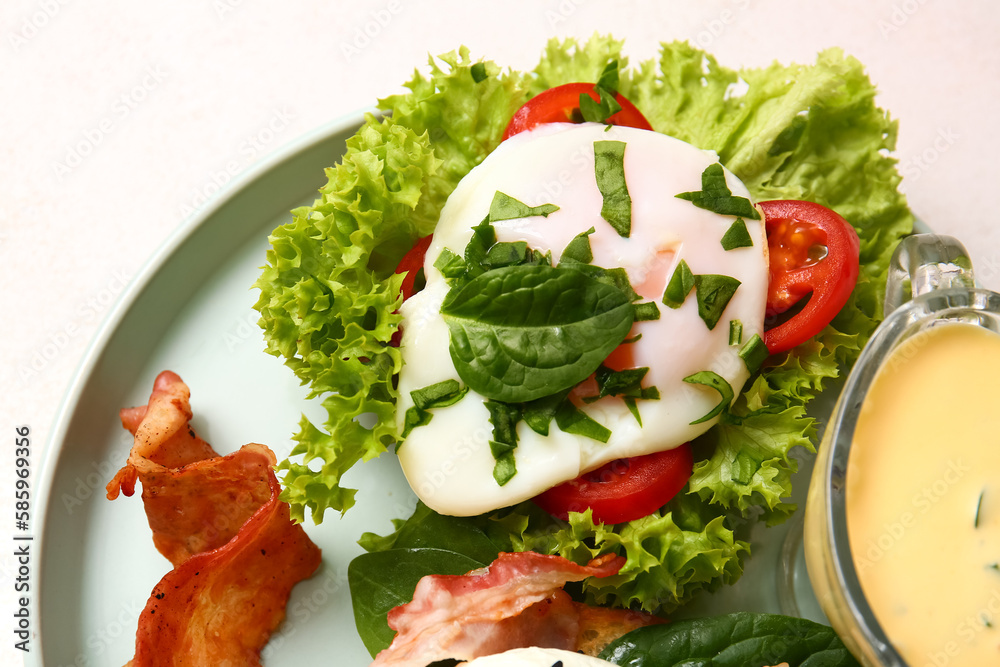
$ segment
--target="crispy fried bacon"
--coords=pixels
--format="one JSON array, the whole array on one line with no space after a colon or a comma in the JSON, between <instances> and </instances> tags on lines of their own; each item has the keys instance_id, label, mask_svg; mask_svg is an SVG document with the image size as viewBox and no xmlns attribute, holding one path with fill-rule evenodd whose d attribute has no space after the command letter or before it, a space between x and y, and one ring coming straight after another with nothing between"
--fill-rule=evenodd
<instances>
[{"instance_id":1,"label":"crispy fried bacon","mask_svg":"<svg viewBox=\"0 0 1000 667\"><path fill-rule=\"evenodd\" d=\"M437 660L451 659L466 660L527 646L596 652L613 638L637 627L661 621L649 615L623 610L599 610L571 600L562 587L566 582L582 580L590 576L605 577L617 573L625 561L624 557L608 554L581 566L561 557L530 552L503 553L488 567L461 575L435 575L423 577L417 585L412 601L389 611L388 623L397 633L390 647L379 653L371 667L394 666L422 667Z\"/></svg>"},{"instance_id":2,"label":"crispy fried bacon","mask_svg":"<svg viewBox=\"0 0 1000 667\"><path fill-rule=\"evenodd\" d=\"M287 504L278 501L279 486L272 476L272 495L228 543L214 550L194 555L163 578L155 587L140 617L133 666L216 665L258 665L260 652L285 615L285 608L292 586L315 570L319 562L319 552L300 527L290 523Z\"/></svg>"},{"instance_id":3,"label":"crispy fried bacon","mask_svg":"<svg viewBox=\"0 0 1000 667\"><path fill-rule=\"evenodd\" d=\"M121 422L136 438L127 463L107 486L108 498L133 494L136 480L142 481L144 504L156 547L175 567L157 584L140 618L132 666L236 664L259 665L259 653L284 617L288 595L297 582L311 575L320 564L320 552L301 528L290 520L287 504L278 500L280 488L272 471L276 456L264 445L250 444L227 456L220 456L190 428L189 390L177 375L166 370L157 377L148 405L120 411Z\"/></svg>"}]
</instances>

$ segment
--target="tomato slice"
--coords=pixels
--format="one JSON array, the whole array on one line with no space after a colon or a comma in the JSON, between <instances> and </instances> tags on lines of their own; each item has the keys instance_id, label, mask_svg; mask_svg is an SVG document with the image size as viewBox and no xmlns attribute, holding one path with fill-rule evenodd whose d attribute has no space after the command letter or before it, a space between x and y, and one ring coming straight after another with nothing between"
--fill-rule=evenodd
<instances>
[{"instance_id":1,"label":"tomato slice","mask_svg":"<svg viewBox=\"0 0 1000 667\"><path fill-rule=\"evenodd\" d=\"M396 274L405 274L401 286L401 292L404 301L410 298L416 292L415 283L418 274L424 263L427 250L432 239L432 234L418 240L412 248L401 259L394 272ZM389 345L396 348L400 345L402 333L401 329L397 329L392 335Z\"/></svg>"},{"instance_id":2,"label":"tomato slice","mask_svg":"<svg viewBox=\"0 0 1000 667\"><path fill-rule=\"evenodd\" d=\"M545 123L564 122L579 122L580 94L587 94L596 102L601 101L593 83L569 83L549 89L527 101L513 116L503 135L502 140ZM650 123L632 103L619 93L615 98L622 108L606 120L609 124L652 130Z\"/></svg>"},{"instance_id":3,"label":"tomato slice","mask_svg":"<svg viewBox=\"0 0 1000 667\"><path fill-rule=\"evenodd\" d=\"M649 515L664 505L683 488L692 474L693 456L689 442L670 450L613 461L602 467L545 491L534 499L535 504L556 517L566 521L569 512L581 512L590 507L594 521L609 524L619 523Z\"/></svg>"},{"instance_id":4,"label":"tomato slice","mask_svg":"<svg viewBox=\"0 0 1000 667\"><path fill-rule=\"evenodd\" d=\"M401 287L401 291L404 301L412 296L415 292L415 281L420 270L423 267L426 253L432 239L432 235L428 235L418 240L412 248L401 259L394 272L396 274L405 273Z\"/></svg>"},{"instance_id":5,"label":"tomato slice","mask_svg":"<svg viewBox=\"0 0 1000 667\"><path fill-rule=\"evenodd\" d=\"M770 280L768 290L766 320L773 320L809 295L808 301L801 310L784 322L766 330L763 339L771 354L787 351L819 333L836 315L846 303L857 281L859 270L859 239L853 227L837 213L817 203L795 200L776 200L758 203L765 216L765 227L768 239Z\"/></svg>"}]
</instances>

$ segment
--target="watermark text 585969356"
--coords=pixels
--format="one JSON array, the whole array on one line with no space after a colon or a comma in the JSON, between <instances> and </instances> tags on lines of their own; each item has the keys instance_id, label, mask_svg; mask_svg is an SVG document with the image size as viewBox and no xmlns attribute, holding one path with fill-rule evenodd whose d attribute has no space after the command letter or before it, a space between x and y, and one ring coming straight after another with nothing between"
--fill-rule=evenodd
<instances>
[{"instance_id":1,"label":"watermark text 585969356","mask_svg":"<svg viewBox=\"0 0 1000 667\"><path fill-rule=\"evenodd\" d=\"M15 476L14 495L14 552L16 571L13 577L13 584L16 606L13 616L14 624L15 648L28 652L31 634L30 603L31 579L31 543L32 537L29 532L31 511L30 446L30 426L16 426L13 452Z\"/></svg>"}]
</instances>

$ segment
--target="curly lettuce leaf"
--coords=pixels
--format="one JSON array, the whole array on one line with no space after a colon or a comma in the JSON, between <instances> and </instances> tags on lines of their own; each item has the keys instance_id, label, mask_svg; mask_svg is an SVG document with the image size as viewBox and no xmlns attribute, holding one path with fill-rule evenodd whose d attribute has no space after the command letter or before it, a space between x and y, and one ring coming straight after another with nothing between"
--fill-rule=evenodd
<instances>
[{"instance_id":1,"label":"curly lettuce leaf","mask_svg":"<svg viewBox=\"0 0 1000 667\"><path fill-rule=\"evenodd\" d=\"M730 528L762 514L771 522L781 521L795 508L786 503L795 469L794 447L811 449L816 427L805 406L856 357L879 321L886 269L893 246L913 226L892 157L897 125L873 103L875 90L858 62L833 48L820 54L815 65L781 65L737 71L720 67L714 58L684 43L663 44L660 57L630 69L620 42L605 36L584 42L551 40L533 73L503 73L492 63L485 63L486 78L473 76L467 50L432 59L429 75L415 74L406 93L380 100L387 117L367 120L314 206L297 210L293 222L276 230L259 287L261 319L271 353L281 357L326 405L330 418L321 428L303 419L295 453L303 463L283 462L285 494L300 520L308 507L318 522L327 507L345 511L353 502L353 491L339 487L340 476L357 461L376 456L396 440L392 378L400 363L397 351L385 345L396 328L399 278L390 272L415 239L432 231L445 200L460 180L496 146L510 116L525 99L557 84L596 79L611 60L620 62L620 91L638 106L656 129L716 152L724 164L745 182L755 199L808 199L834 208L857 228L861 241L862 274L851 300L823 333L788 353L771 359L742 392L723 422L694 442L697 466L686 493L653 516L614 526L595 525L586 513L561 524L527 503L481 518L516 548L560 553L579 562L609 550L627 555L628 563L618 578L586 591L591 600L654 609L670 609L698 592L738 579L748 547ZM374 427L363 427L356 418L367 412L377 416Z\"/></svg>"},{"instance_id":2,"label":"curly lettuce leaf","mask_svg":"<svg viewBox=\"0 0 1000 667\"><path fill-rule=\"evenodd\" d=\"M307 507L318 524L327 508L343 512L353 505L355 490L340 486L341 476L357 462L378 456L398 438L394 417L396 392L392 378L402 366L400 352L387 344L398 327L401 277L391 272L416 239L432 231L445 200L463 176L496 146L508 119L523 100L517 84L520 75L501 75L494 63L485 63L487 79L475 83L467 50L442 56L443 69L433 62L429 78L416 74L408 86L413 92L381 101L390 118L369 117L351 140L339 165L326 171L329 180L312 206L293 210L293 220L272 232L266 266L255 285L261 292L256 304L269 353L282 358L310 390L310 397L320 397L329 417L321 427L302 417L291 456L303 458L281 462L283 499L291 504L293 518L302 521Z\"/></svg>"}]
</instances>

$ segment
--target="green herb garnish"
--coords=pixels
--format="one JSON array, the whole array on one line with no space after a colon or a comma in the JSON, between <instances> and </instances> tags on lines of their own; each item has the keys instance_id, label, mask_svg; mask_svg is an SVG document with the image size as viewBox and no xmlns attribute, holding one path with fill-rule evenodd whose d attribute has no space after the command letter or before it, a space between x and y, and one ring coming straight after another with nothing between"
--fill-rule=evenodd
<instances>
[{"instance_id":1,"label":"green herb garnish","mask_svg":"<svg viewBox=\"0 0 1000 667\"><path fill-rule=\"evenodd\" d=\"M623 161L626 144L620 141L594 141L595 159L595 175L598 187L603 197L601 215L616 231L622 237L630 236L631 220L631 200L625 178Z\"/></svg>"},{"instance_id":2,"label":"green herb garnish","mask_svg":"<svg viewBox=\"0 0 1000 667\"><path fill-rule=\"evenodd\" d=\"M615 59L605 67L595 86L595 91L599 94L600 101L595 101L589 94L581 93L579 100L580 112L584 121L604 123L622 108L616 99L617 90L619 83L618 63Z\"/></svg>"},{"instance_id":3,"label":"green herb garnish","mask_svg":"<svg viewBox=\"0 0 1000 667\"><path fill-rule=\"evenodd\" d=\"M681 260L671 277L666 288L661 302L673 309L679 308L683 303L687 296L694 287L695 283L694 276L685 261Z\"/></svg>"},{"instance_id":4,"label":"green herb garnish","mask_svg":"<svg viewBox=\"0 0 1000 667\"><path fill-rule=\"evenodd\" d=\"M495 461L493 476L498 485L503 486L516 474L516 466L513 454L518 442L516 426L521 416L520 410L515 406L502 402L488 400L484 404L490 414L489 420L493 426L493 438L488 442Z\"/></svg>"},{"instance_id":5,"label":"green herb garnish","mask_svg":"<svg viewBox=\"0 0 1000 667\"><path fill-rule=\"evenodd\" d=\"M985 494L985 488L980 494L978 498L976 508L974 520L974 528L979 528L980 517L982 505L983 498Z\"/></svg>"},{"instance_id":6,"label":"green herb garnish","mask_svg":"<svg viewBox=\"0 0 1000 667\"><path fill-rule=\"evenodd\" d=\"M558 426L563 432L579 435L604 443L610 438L611 431L591 418L584 412L576 407L569 399L565 397L559 405L555 414L555 419Z\"/></svg>"},{"instance_id":7,"label":"green herb garnish","mask_svg":"<svg viewBox=\"0 0 1000 667\"><path fill-rule=\"evenodd\" d=\"M747 369L751 373L755 373L770 354L766 345L759 335L755 333L740 349L738 354L743 361Z\"/></svg>"},{"instance_id":8,"label":"green herb garnish","mask_svg":"<svg viewBox=\"0 0 1000 667\"><path fill-rule=\"evenodd\" d=\"M719 214L741 216L755 220L759 220L759 214L747 198L732 195L726 182L724 170L720 163L714 163L705 169L702 175L702 190L677 194L676 197L690 201L696 206Z\"/></svg>"},{"instance_id":9,"label":"green herb garnish","mask_svg":"<svg viewBox=\"0 0 1000 667\"><path fill-rule=\"evenodd\" d=\"M536 216L546 217L560 208L556 205L549 203L531 207L516 199L497 190L491 203L488 220L492 222Z\"/></svg>"},{"instance_id":10,"label":"green herb garnish","mask_svg":"<svg viewBox=\"0 0 1000 667\"><path fill-rule=\"evenodd\" d=\"M467 269L467 265L464 259L456 254L448 248L444 248L441 253L435 261L433 265L447 279L457 278L465 274Z\"/></svg>"},{"instance_id":11,"label":"green herb garnish","mask_svg":"<svg viewBox=\"0 0 1000 667\"><path fill-rule=\"evenodd\" d=\"M540 265L521 265L490 270L449 293L440 311L450 330L450 354L459 376L475 391L494 400L509 402L529 401L568 389L585 379L628 334L634 320L634 310L627 296L615 287L601 282L580 271Z\"/></svg>"},{"instance_id":12,"label":"green herb garnish","mask_svg":"<svg viewBox=\"0 0 1000 667\"><path fill-rule=\"evenodd\" d=\"M591 226L588 230L579 234L573 238L560 255L560 266L564 264L589 264L593 259L593 255L591 245L589 239L589 235L595 233L595 228Z\"/></svg>"},{"instance_id":13,"label":"green herb garnish","mask_svg":"<svg viewBox=\"0 0 1000 667\"><path fill-rule=\"evenodd\" d=\"M742 343L742 335L743 331L742 322L738 319L730 320L730 326L729 345L738 345Z\"/></svg>"},{"instance_id":14,"label":"green herb garnish","mask_svg":"<svg viewBox=\"0 0 1000 667\"><path fill-rule=\"evenodd\" d=\"M658 320L660 317L660 310L654 302L633 303L634 317L634 321L649 321Z\"/></svg>"},{"instance_id":15,"label":"green herb garnish","mask_svg":"<svg viewBox=\"0 0 1000 667\"><path fill-rule=\"evenodd\" d=\"M718 374L712 371L701 371L684 378L683 381L689 383L703 385L718 391L722 399L719 404L708 413L702 417L689 423L692 425L705 422L719 415L730 403L734 396L734 392L731 386L727 380Z\"/></svg>"},{"instance_id":16,"label":"green herb garnish","mask_svg":"<svg viewBox=\"0 0 1000 667\"><path fill-rule=\"evenodd\" d=\"M750 236L743 218L737 218L723 236L721 240L721 244L724 250L729 251L734 249L753 246L753 242Z\"/></svg>"},{"instance_id":17,"label":"green herb garnish","mask_svg":"<svg viewBox=\"0 0 1000 667\"><path fill-rule=\"evenodd\" d=\"M408 409L404 417L404 430L402 435L403 439L416 427L428 424L432 417L431 409L450 406L456 403L468 393L468 387L464 387L456 380L450 379L410 392L414 405Z\"/></svg>"},{"instance_id":18,"label":"green herb garnish","mask_svg":"<svg viewBox=\"0 0 1000 667\"><path fill-rule=\"evenodd\" d=\"M694 281L698 304L698 312L710 331L714 329L729 302L741 283L739 280L728 276L712 274L694 275Z\"/></svg>"}]
</instances>

